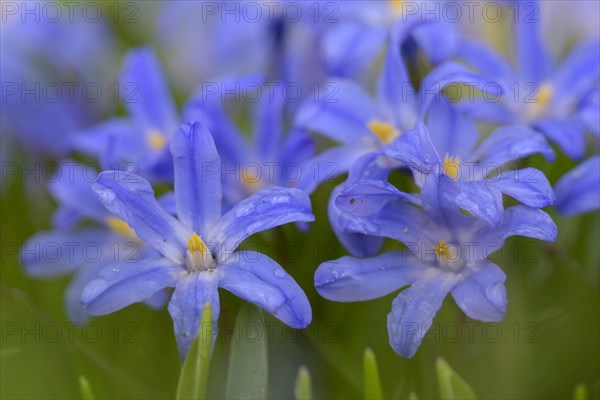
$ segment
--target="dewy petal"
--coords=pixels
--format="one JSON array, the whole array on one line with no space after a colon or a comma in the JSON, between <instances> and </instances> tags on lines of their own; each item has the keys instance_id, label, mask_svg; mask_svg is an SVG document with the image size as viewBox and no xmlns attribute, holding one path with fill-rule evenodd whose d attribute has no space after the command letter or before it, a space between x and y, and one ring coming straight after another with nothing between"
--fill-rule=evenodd
<instances>
[{"instance_id":1,"label":"dewy petal","mask_svg":"<svg viewBox=\"0 0 600 400\"><path fill-rule=\"evenodd\" d=\"M260 307L291 327L299 329L307 326L311 322L312 316L310 304L304 292L287 272L275 261L263 254L252 251L240 251L232 254L225 262L218 265L218 269L220 276L219 286L231 292L241 298Z\"/></svg>"},{"instance_id":2,"label":"dewy petal","mask_svg":"<svg viewBox=\"0 0 600 400\"><path fill-rule=\"evenodd\" d=\"M384 296L412 283L421 271L426 268L415 257L411 256L405 251L393 251L384 253L375 257L365 258L343 257L339 259L322 263L315 272L314 283L318 293L323 297L329 300L343 302L362 301L374 299Z\"/></svg>"},{"instance_id":3,"label":"dewy petal","mask_svg":"<svg viewBox=\"0 0 600 400\"><path fill-rule=\"evenodd\" d=\"M350 80L334 80L328 82L324 87L324 93L321 93L322 99L319 103L308 102L303 105L298 112L295 121L295 126L320 134L340 143L355 144L372 135L367 126L370 120L383 118L378 106L360 86Z\"/></svg>"},{"instance_id":4,"label":"dewy petal","mask_svg":"<svg viewBox=\"0 0 600 400\"><path fill-rule=\"evenodd\" d=\"M477 259L482 259L502 247L506 238L517 235L548 241L555 241L558 233L557 228L550 216L542 210L521 205L506 208L502 223L496 227L485 226L477 230L473 235L473 240L477 242Z\"/></svg>"},{"instance_id":5,"label":"dewy petal","mask_svg":"<svg viewBox=\"0 0 600 400\"><path fill-rule=\"evenodd\" d=\"M129 52L126 57L120 79L120 86L124 104L135 120L146 133L152 130L166 136L171 134L172 130L176 129L178 120L176 110L167 85L165 77L156 54L148 48L139 48Z\"/></svg>"},{"instance_id":6,"label":"dewy petal","mask_svg":"<svg viewBox=\"0 0 600 400\"><path fill-rule=\"evenodd\" d=\"M430 267L423 271L420 277L407 289L401 292L393 301L392 309L387 318L390 345L396 353L403 357L410 358L414 356L424 336L431 325L434 317L447 294L456 284L460 280L460 276L452 273L446 273L435 267Z\"/></svg>"},{"instance_id":7,"label":"dewy petal","mask_svg":"<svg viewBox=\"0 0 600 400\"><path fill-rule=\"evenodd\" d=\"M381 210L388 202L396 200L403 200L420 206L420 197L399 191L396 187L385 181L373 180L364 179L366 180L360 180L344 188L335 199L335 205L341 210L357 216L363 217L375 214Z\"/></svg>"},{"instance_id":8,"label":"dewy petal","mask_svg":"<svg viewBox=\"0 0 600 400\"><path fill-rule=\"evenodd\" d=\"M144 259L134 263L123 263L108 265L100 272L96 278L87 285L83 292L81 300L87 312L92 315L102 315L111 313L121 309L131 304L146 300L162 289L175 286L177 276L185 272L182 266L172 263L169 259L162 258Z\"/></svg>"},{"instance_id":9,"label":"dewy petal","mask_svg":"<svg viewBox=\"0 0 600 400\"><path fill-rule=\"evenodd\" d=\"M522 16L515 25L517 55L517 62L519 69L519 74L522 81L533 82L541 82L547 78L552 67L550 57L542 41L541 34L541 24L538 16L538 21L532 21ZM540 10L540 3L536 0L530 0L527 4L530 9Z\"/></svg>"},{"instance_id":10,"label":"dewy petal","mask_svg":"<svg viewBox=\"0 0 600 400\"><path fill-rule=\"evenodd\" d=\"M423 173L432 173L441 162L440 157L432 143L427 128L423 123L418 122L413 129L400 135L396 140L389 145L382 148L385 155L406 164L409 167Z\"/></svg>"},{"instance_id":11,"label":"dewy petal","mask_svg":"<svg viewBox=\"0 0 600 400\"><path fill-rule=\"evenodd\" d=\"M220 304L218 292L218 286L219 278L217 273L213 271L205 271L186 274L180 274L177 280L176 287L168 306L168 310L173 321L175 336L179 353L180 361L182 365L193 342L198 334L200 327L200 321L204 307L208 304L211 306L212 318L213 325L211 331L216 333L218 320L220 312Z\"/></svg>"},{"instance_id":12,"label":"dewy petal","mask_svg":"<svg viewBox=\"0 0 600 400\"><path fill-rule=\"evenodd\" d=\"M175 175L174 179L177 215L179 220L189 229L201 235L206 236L211 227L221 216L222 189L221 182L221 160L215 146L212 136L202 124L196 123L183 125L175 134L170 145L170 150L173 157Z\"/></svg>"},{"instance_id":13,"label":"dewy petal","mask_svg":"<svg viewBox=\"0 0 600 400\"><path fill-rule=\"evenodd\" d=\"M505 273L495 264L488 262L483 262L478 265L476 270L472 271L466 278L452 289L452 295L457 304L466 315L474 319L486 322L494 322L501 321L505 315L507 303L506 289L504 283L506 279Z\"/></svg>"},{"instance_id":14,"label":"dewy petal","mask_svg":"<svg viewBox=\"0 0 600 400\"><path fill-rule=\"evenodd\" d=\"M498 176L490 179L490 185L530 207L542 208L554 203L555 198L553 189L544 174L540 170L533 168L525 168L520 170L504 171Z\"/></svg>"},{"instance_id":15,"label":"dewy petal","mask_svg":"<svg viewBox=\"0 0 600 400\"><path fill-rule=\"evenodd\" d=\"M148 243L166 257L178 263L182 263L185 255L187 241L191 233L176 219L160 207L154 196L154 191L148 182L139 176L123 171L105 171L99 175L94 186L94 190L108 210L126 222L136 233L140 238Z\"/></svg>"},{"instance_id":16,"label":"dewy petal","mask_svg":"<svg viewBox=\"0 0 600 400\"><path fill-rule=\"evenodd\" d=\"M524 125L512 125L501 127L495 130L485 139L477 149L475 153L475 159L480 161L480 169L490 171L501 168L505 164L512 161L527 157L534 154L542 154L549 161L553 161L555 157L555 153L542 135L531 128Z\"/></svg>"},{"instance_id":17,"label":"dewy petal","mask_svg":"<svg viewBox=\"0 0 600 400\"><path fill-rule=\"evenodd\" d=\"M87 228L71 232L53 231L39 233L28 239L21 249L21 263L27 274L37 277L47 277L60 276L74 271L93 260L99 261L110 252L104 246L110 243L112 237L107 230L96 228ZM98 254L98 260L95 259Z\"/></svg>"},{"instance_id":18,"label":"dewy petal","mask_svg":"<svg viewBox=\"0 0 600 400\"><path fill-rule=\"evenodd\" d=\"M479 138L479 135L474 123L460 112L458 108L453 105L447 100L443 98L432 104L429 110L427 120L427 126L430 138L438 154L442 157L447 154L452 157L459 157L459 160L470 161L471 154Z\"/></svg>"},{"instance_id":19,"label":"dewy petal","mask_svg":"<svg viewBox=\"0 0 600 400\"><path fill-rule=\"evenodd\" d=\"M569 216L596 210L600 207L600 156L596 155L587 160L560 178L555 186L555 190L557 199L555 206L560 215Z\"/></svg>"},{"instance_id":20,"label":"dewy petal","mask_svg":"<svg viewBox=\"0 0 600 400\"><path fill-rule=\"evenodd\" d=\"M217 246L216 250L221 260L230 252L234 250L244 239L256 233L273 228L277 226L292 222L311 222L315 220L312 213L310 200L307 194L298 189L291 188L273 187L274 188L258 191L253 195L243 200L222 216L208 235L208 240L213 246Z\"/></svg>"},{"instance_id":21,"label":"dewy petal","mask_svg":"<svg viewBox=\"0 0 600 400\"><path fill-rule=\"evenodd\" d=\"M573 159L578 160L582 158L585 154L585 125L577 116L566 118L545 118L536 122L535 127L543 133L552 141L568 156Z\"/></svg>"},{"instance_id":22,"label":"dewy petal","mask_svg":"<svg viewBox=\"0 0 600 400\"><path fill-rule=\"evenodd\" d=\"M328 217L333 231L340 242L348 251L351 254L357 257L366 257L375 255L381 248L383 244L383 237L368 235L361 233L348 231L348 227L353 225L353 219L359 218L346 212L344 212L335 205L335 200L345 184L341 184L332 190L328 202Z\"/></svg>"}]
</instances>

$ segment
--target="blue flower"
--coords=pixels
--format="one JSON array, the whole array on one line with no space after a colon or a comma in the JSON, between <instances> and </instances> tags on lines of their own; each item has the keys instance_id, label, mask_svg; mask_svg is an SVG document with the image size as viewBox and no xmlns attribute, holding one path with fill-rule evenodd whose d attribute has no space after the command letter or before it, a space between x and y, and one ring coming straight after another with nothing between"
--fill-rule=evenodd
<instances>
[{"instance_id":1,"label":"blue flower","mask_svg":"<svg viewBox=\"0 0 600 400\"><path fill-rule=\"evenodd\" d=\"M600 39L596 38L586 40L576 45L558 67L554 65L540 37L540 24L520 18L520 22L515 25L516 57L517 62L514 68L505 60L484 45L471 41L464 41L457 55L488 76L495 79L506 92L501 102L483 100L464 102L463 107L477 119L497 123L520 123L527 124L542 132L566 154L573 159L584 157L586 125L580 114L581 104L592 89L597 88L600 77ZM597 121L600 117L600 109L587 109Z\"/></svg>"},{"instance_id":2,"label":"blue flower","mask_svg":"<svg viewBox=\"0 0 600 400\"><path fill-rule=\"evenodd\" d=\"M383 153L407 166L413 171L415 182L424 191L428 190L432 183L436 186L438 180L446 189L447 200L490 224L498 224L502 219L504 208L501 194L508 195L531 207L542 208L552 204L554 200L554 194L551 186L542 171L530 167L518 170L507 169L508 164L515 161L537 153L542 154L549 160L554 160L554 152L541 134L523 125L511 125L498 128L479 144L479 134L473 122L466 118L445 100L433 103L428 113L427 126L419 122L414 129L402 135L391 144L383 149Z\"/></svg>"},{"instance_id":3,"label":"blue flower","mask_svg":"<svg viewBox=\"0 0 600 400\"><path fill-rule=\"evenodd\" d=\"M186 121L200 121L213 135L217 149L224 164L223 185L225 207L229 208L248 196L259 190L275 186L292 187L300 180L302 175L311 173L302 164L314 154L314 142L303 128L296 128L284 135L288 108L282 90L284 82L269 82L270 86L265 85L264 79L260 77L222 77L204 86L195 93L185 107L184 114ZM242 124L232 118L243 108L244 101L250 105L250 120L252 128L250 140L243 135ZM232 101L234 107L228 108L227 99ZM248 101L254 98L258 100Z\"/></svg>"},{"instance_id":4,"label":"blue flower","mask_svg":"<svg viewBox=\"0 0 600 400\"><path fill-rule=\"evenodd\" d=\"M290 222L314 220L307 195L299 190L276 187L258 192L238 204L225 214L221 215L221 161L210 133L198 123L181 126L169 146L174 160L176 219L163 209L154 198L154 192L149 183L141 177L121 171L106 171L100 174L94 186L94 190L108 209L131 226L141 239L158 251L162 256L142 260L132 265L113 265L106 268L85 289L81 300L89 313L95 315L107 314L148 298L158 291L168 287L175 287L168 308L172 318L180 356L183 361L198 330L201 313L205 304L211 304L215 323L219 315L218 287L223 288L263 308L291 327L303 328L311 322L311 307L302 290L278 263L265 255L251 251L234 251L243 240L255 233Z\"/></svg>"},{"instance_id":5,"label":"blue flower","mask_svg":"<svg viewBox=\"0 0 600 400\"><path fill-rule=\"evenodd\" d=\"M344 257L321 264L315 274L315 286L320 295L331 300L345 302L371 300L391 293L409 284L394 300L387 320L390 345L402 357L413 357L447 294L451 292L457 304L469 317L484 321L499 321L505 316L507 303L504 271L486 258L492 253L501 249L507 237L517 235L553 241L557 234L556 226L548 215L541 210L521 205L508 208L501 223L494 227L462 213L444 202L443 186L426 193L422 199L423 210L416 206L413 196L397 196L393 198L368 186L361 189L355 185L352 195L342 192L338 205L348 214L347 228L354 232L391 238L406 244L406 250L393 251L369 258ZM429 212L444 216L433 219Z\"/></svg>"},{"instance_id":6,"label":"blue flower","mask_svg":"<svg viewBox=\"0 0 600 400\"><path fill-rule=\"evenodd\" d=\"M129 114L129 117L116 117L89 128L73 138L73 147L83 153L96 157L104 169L124 169L134 164L139 173L151 180L172 181L172 162L168 148L168 142L180 123L174 102L170 95L166 80L159 61L153 51L147 48L140 48L129 52L126 57L123 68L116 90Z\"/></svg>"},{"instance_id":7,"label":"blue flower","mask_svg":"<svg viewBox=\"0 0 600 400\"><path fill-rule=\"evenodd\" d=\"M125 222L109 213L91 189L97 174L93 168L71 161L63 161L57 170L57 178L48 184L49 191L59 205L53 217L53 230L38 233L27 240L21 250L21 263L26 273L32 277L48 278L74 274L65 294L65 304L70 320L82 323L89 317L82 307L80 298L84 288L104 266L117 262L130 263L141 257L145 257L155 253L149 246L145 246ZM149 303L157 307L161 305L159 292ZM82 222L93 222L84 226Z\"/></svg>"},{"instance_id":8,"label":"blue flower","mask_svg":"<svg viewBox=\"0 0 600 400\"><path fill-rule=\"evenodd\" d=\"M579 165L562 177L555 185L556 201L555 207L561 215L568 216L584 213L596 210L600 207L600 155L595 155Z\"/></svg>"}]
</instances>

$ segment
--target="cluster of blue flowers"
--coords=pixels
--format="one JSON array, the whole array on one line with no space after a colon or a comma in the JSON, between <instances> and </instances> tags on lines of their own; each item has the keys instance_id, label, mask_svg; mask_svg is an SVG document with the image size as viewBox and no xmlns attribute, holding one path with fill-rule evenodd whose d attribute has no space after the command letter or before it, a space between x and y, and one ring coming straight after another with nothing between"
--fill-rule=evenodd
<instances>
[{"instance_id":1,"label":"cluster of blue flowers","mask_svg":"<svg viewBox=\"0 0 600 400\"><path fill-rule=\"evenodd\" d=\"M557 227L543 208L553 205L565 217L600 208L600 158L597 147L600 131L600 37L583 41L555 63L543 43L539 24L517 18L511 30L516 52L511 61L503 59L489 44L468 38L453 24L422 13L402 15L394 2L339 2L337 23L328 25L326 20L293 23L282 18L266 23L186 24L170 28L198 10L195 2L183 2L160 9L159 36L171 64L183 63L182 76L194 69L221 68L218 78L195 77L198 87L179 112L156 52L148 46L128 51L118 80L126 116L98 104L83 110L60 102L47 109L38 104L25 116L23 105L15 104L2 131L16 132L31 153L61 157L60 176L47 186L58 205L50 231L39 233L23 245L22 264L29 275L40 277L76 274L65 295L69 316L77 321L114 312L138 301L159 308L167 303L182 361L198 332L202 309L209 303L215 323L219 316L219 287L269 312L290 327L301 329L311 324L311 306L303 290L276 261L261 253L237 249L249 236L293 221L306 236L314 217L309 196L323 183L339 176L347 178L332 190L328 206L329 225L351 256L325 262L316 268L314 284L321 297L340 302L367 301L401 290L393 302L387 321L391 347L402 357L413 357L448 292L468 317L487 322L503 320L507 308L506 274L487 257L501 249L507 237L519 235L551 242L557 238ZM552 186L541 170L523 164L525 158L541 156L549 163L557 157L553 145L566 156L577 161L587 158ZM201 47L192 35L218 34L231 29L210 63L191 47ZM3 53L3 70L17 81L30 71L19 66L29 63L23 54ZM100 249L93 262L72 249L74 245ZM93 68L79 59L64 57L78 75ZM296 102L274 87L291 85L302 93ZM385 237L399 242L396 251L381 252ZM243 75L229 64L238 62L254 74ZM95 161L103 172L99 172L74 158ZM115 260L115 248L136 253ZM55 245L57 257L49 257L44 251ZM300 3L307 16L314 5ZM55 35L56 26L40 26ZM245 97L258 101L223 101ZM114 116L103 120L97 114Z\"/></svg>"}]
</instances>

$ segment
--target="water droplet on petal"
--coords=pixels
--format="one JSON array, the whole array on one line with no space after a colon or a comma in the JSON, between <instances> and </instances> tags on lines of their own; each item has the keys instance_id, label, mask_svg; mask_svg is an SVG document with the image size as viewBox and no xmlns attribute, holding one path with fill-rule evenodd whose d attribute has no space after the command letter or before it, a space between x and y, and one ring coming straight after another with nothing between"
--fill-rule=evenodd
<instances>
[{"instance_id":1,"label":"water droplet on petal","mask_svg":"<svg viewBox=\"0 0 600 400\"><path fill-rule=\"evenodd\" d=\"M281 269L275 269L274 272L274 276L278 278L284 278L285 276L285 272Z\"/></svg>"}]
</instances>

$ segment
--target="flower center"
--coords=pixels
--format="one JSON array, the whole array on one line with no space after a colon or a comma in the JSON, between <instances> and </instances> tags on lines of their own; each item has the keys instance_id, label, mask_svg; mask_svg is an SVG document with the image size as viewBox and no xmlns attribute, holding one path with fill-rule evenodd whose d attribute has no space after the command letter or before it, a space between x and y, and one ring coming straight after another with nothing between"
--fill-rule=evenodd
<instances>
[{"instance_id":1,"label":"flower center","mask_svg":"<svg viewBox=\"0 0 600 400\"><path fill-rule=\"evenodd\" d=\"M215 262L210 251L202 239L198 234L194 233L188 238L187 261L187 266L190 271L205 271L214 269L215 265Z\"/></svg>"},{"instance_id":2,"label":"flower center","mask_svg":"<svg viewBox=\"0 0 600 400\"><path fill-rule=\"evenodd\" d=\"M442 172L455 181L459 175L460 165L460 159L458 156L452 157L447 152L443 161L443 170Z\"/></svg>"},{"instance_id":3,"label":"flower center","mask_svg":"<svg viewBox=\"0 0 600 400\"><path fill-rule=\"evenodd\" d=\"M401 16L404 12L403 7L404 0L388 0L388 3L390 8L391 14L395 17Z\"/></svg>"},{"instance_id":4,"label":"flower center","mask_svg":"<svg viewBox=\"0 0 600 400\"><path fill-rule=\"evenodd\" d=\"M106 223L110 229L126 238L137 241L139 241L139 238L133 229L123 220L117 217L113 216L106 217Z\"/></svg>"},{"instance_id":5,"label":"flower center","mask_svg":"<svg viewBox=\"0 0 600 400\"><path fill-rule=\"evenodd\" d=\"M241 174L242 182L248 193L253 194L263 187L262 186L260 181L260 177L258 173L258 170L256 171L248 167L249 168L244 168Z\"/></svg>"},{"instance_id":6,"label":"flower center","mask_svg":"<svg viewBox=\"0 0 600 400\"><path fill-rule=\"evenodd\" d=\"M545 114L552 99L554 91L552 85L548 83L543 83L539 88L539 89L531 101L526 105L525 110L525 116L528 121L532 121L541 117Z\"/></svg>"},{"instance_id":7,"label":"flower center","mask_svg":"<svg viewBox=\"0 0 600 400\"><path fill-rule=\"evenodd\" d=\"M400 134L400 133L389 124L387 123L375 120L372 120L368 122L367 126L371 132L385 144L389 144L393 142Z\"/></svg>"},{"instance_id":8,"label":"flower center","mask_svg":"<svg viewBox=\"0 0 600 400\"><path fill-rule=\"evenodd\" d=\"M150 130L147 134L147 138L148 144L152 150L159 151L164 149L167 143L165 136L159 131L155 130Z\"/></svg>"}]
</instances>

